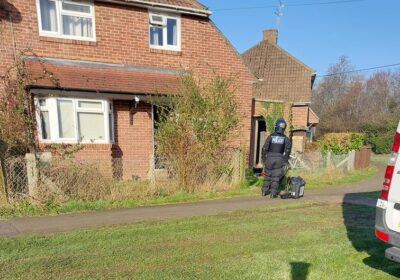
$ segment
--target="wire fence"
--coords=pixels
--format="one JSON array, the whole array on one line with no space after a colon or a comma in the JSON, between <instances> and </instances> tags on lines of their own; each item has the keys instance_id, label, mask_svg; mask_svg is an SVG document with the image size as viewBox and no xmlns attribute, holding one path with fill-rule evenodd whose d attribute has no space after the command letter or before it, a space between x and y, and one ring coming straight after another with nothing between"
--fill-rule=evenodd
<instances>
[{"instance_id":1,"label":"wire fence","mask_svg":"<svg viewBox=\"0 0 400 280\"><path fill-rule=\"evenodd\" d=\"M28 194L28 183L26 162L24 156L13 156L7 158L4 162L5 181L7 188L7 192L8 196L12 199L16 199L20 197Z\"/></svg>"},{"instance_id":2,"label":"wire fence","mask_svg":"<svg viewBox=\"0 0 400 280\"><path fill-rule=\"evenodd\" d=\"M7 196L9 200L13 201L28 197L37 200L54 200L83 199L88 200L133 198L163 194L170 194L174 192L183 190L183 186L179 186L176 179L176 173L168 165L165 160L159 157L153 157L135 160L122 158L95 160L70 158L62 158L53 156L49 153L42 153L37 155L21 153L6 153L1 155ZM221 165L212 174L205 169L201 171L194 171L192 176L196 176L196 187L190 190L197 191L215 191L231 188L244 177L245 162L240 150L232 150L221 159Z\"/></svg>"},{"instance_id":3,"label":"wire fence","mask_svg":"<svg viewBox=\"0 0 400 280\"><path fill-rule=\"evenodd\" d=\"M186 190L177 180L176 171L168 167L167 161L159 157L144 158L135 160L123 158L118 158L95 160L54 157L49 152L36 155L25 154L25 150L11 149L0 153L2 176L5 192L9 201L31 198L44 201L51 200L83 199L88 200L105 199L114 200L132 198L141 198L159 195L165 195L180 191ZM235 188L244 179L246 166L246 157L240 149L233 149L221 155L218 164L211 169L193 170L190 175L196 185L188 191L220 191ZM290 163L292 169L304 169L311 172L318 170L335 170L344 173L357 167L357 153L353 152L343 155L323 154L318 151L292 155ZM363 156L365 163L362 167L369 167L368 157Z\"/></svg>"},{"instance_id":4,"label":"wire fence","mask_svg":"<svg viewBox=\"0 0 400 280\"><path fill-rule=\"evenodd\" d=\"M342 172L346 172L358 169L368 168L370 166L371 158L371 147L364 147L359 151L351 151L347 153L343 154L335 154L330 152L324 153L318 150L314 151L310 151L303 153L296 153L290 156L289 164L292 169L304 169L308 170L325 169L335 169Z\"/></svg>"}]
</instances>

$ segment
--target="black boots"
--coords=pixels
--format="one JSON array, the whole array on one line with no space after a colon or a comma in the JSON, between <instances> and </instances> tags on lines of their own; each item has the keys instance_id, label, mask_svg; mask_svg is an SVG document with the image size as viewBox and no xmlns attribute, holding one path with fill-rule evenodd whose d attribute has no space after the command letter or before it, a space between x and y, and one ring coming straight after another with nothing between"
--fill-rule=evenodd
<instances>
[{"instance_id":1,"label":"black boots","mask_svg":"<svg viewBox=\"0 0 400 280\"><path fill-rule=\"evenodd\" d=\"M262 195L263 196L267 196L271 193L270 188L267 188L263 187L261 191Z\"/></svg>"}]
</instances>

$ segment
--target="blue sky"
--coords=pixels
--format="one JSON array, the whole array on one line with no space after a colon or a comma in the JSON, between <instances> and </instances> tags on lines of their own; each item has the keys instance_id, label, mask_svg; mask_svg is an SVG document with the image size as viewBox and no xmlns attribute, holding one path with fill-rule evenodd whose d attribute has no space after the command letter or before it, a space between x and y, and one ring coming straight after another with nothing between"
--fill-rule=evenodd
<instances>
[{"instance_id":1,"label":"blue sky","mask_svg":"<svg viewBox=\"0 0 400 280\"><path fill-rule=\"evenodd\" d=\"M383 65L400 63L400 0L361 0L357 2L324 5L302 6L292 7L286 5L280 25L279 45L294 55L322 75L325 73L330 64L335 63L341 55L347 55L356 68L366 68ZM275 8L222 11L217 11L220 9L244 7L275 6L279 0L200 0L200 2L209 7L213 12L212 19L232 43L240 53L262 40L262 30L276 26ZM282 0L287 5L293 4L331 2L335 0Z\"/></svg>"}]
</instances>

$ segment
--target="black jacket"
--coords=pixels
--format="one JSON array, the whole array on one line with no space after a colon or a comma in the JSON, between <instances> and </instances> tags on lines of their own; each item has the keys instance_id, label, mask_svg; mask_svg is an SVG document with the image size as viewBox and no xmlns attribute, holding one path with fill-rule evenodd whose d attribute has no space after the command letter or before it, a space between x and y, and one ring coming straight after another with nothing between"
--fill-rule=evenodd
<instances>
[{"instance_id":1,"label":"black jacket","mask_svg":"<svg viewBox=\"0 0 400 280\"><path fill-rule=\"evenodd\" d=\"M286 135L278 133L274 133L270 134L266 140L262 149L262 158L263 164L267 158L268 154L270 156L282 156L287 164L288 161L290 156L291 150L292 145L290 140Z\"/></svg>"}]
</instances>

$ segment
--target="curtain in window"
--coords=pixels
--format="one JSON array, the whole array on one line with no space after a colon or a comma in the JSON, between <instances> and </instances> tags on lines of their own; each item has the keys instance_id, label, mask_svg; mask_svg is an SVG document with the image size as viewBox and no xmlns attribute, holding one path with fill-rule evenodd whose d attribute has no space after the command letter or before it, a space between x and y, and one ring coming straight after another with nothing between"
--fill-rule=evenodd
<instances>
[{"instance_id":1,"label":"curtain in window","mask_svg":"<svg viewBox=\"0 0 400 280\"><path fill-rule=\"evenodd\" d=\"M47 0L40 0L40 11L41 19L42 29L46 31L58 32L58 27L57 16L56 5L55 1Z\"/></svg>"},{"instance_id":2,"label":"curtain in window","mask_svg":"<svg viewBox=\"0 0 400 280\"><path fill-rule=\"evenodd\" d=\"M94 141L95 140L105 140L104 119L104 114L102 113L87 113L81 112L79 113L78 114L78 121L80 140Z\"/></svg>"},{"instance_id":3,"label":"curtain in window","mask_svg":"<svg viewBox=\"0 0 400 280\"><path fill-rule=\"evenodd\" d=\"M41 111L40 113L41 129L42 135L42 139L51 139L50 128L50 121L49 112L47 111Z\"/></svg>"},{"instance_id":4,"label":"curtain in window","mask_svg":"<svg viewBox=\"0 0 400 280\"><path fill-rule=\"evenodd\" d=\"M177 46L177 20L175 19L167 19L167 29L168 45L172 45Z\"/></svg>"},{"instance_id":5,"label":"curtain in window","mask_svg":"<svg viewBox=\"0 0 400 280\"><path fill-rule=\"evenodd\" d=\"M73 102L70 100L58 100L59 130L59 134L60 138L75 138L74 114L73 106Z\"/></svg>"},{"instance_id":6,"label":"curtain in window","mask_svg":"<svg viewBox=\"0 0 400 280\"><path fill-rule=\"evenodd\" d=\"M159 46L163 46L163 28L157 27L152 26L151 28L150 26L150 44L152 45Z\"/></svg>"},{"instance_id":7,"label":"curtain in window","mask_svg":"<svg viewBox=\"0 0 400 280\"><path fill-rule=\"evenodd\" d=\"M93 37L92 24L92 19L88 18L74 16L64 15L62 16L63 24L63 31L64 35L67 35L83 37Z\"/></svg>"}]
</instances>

